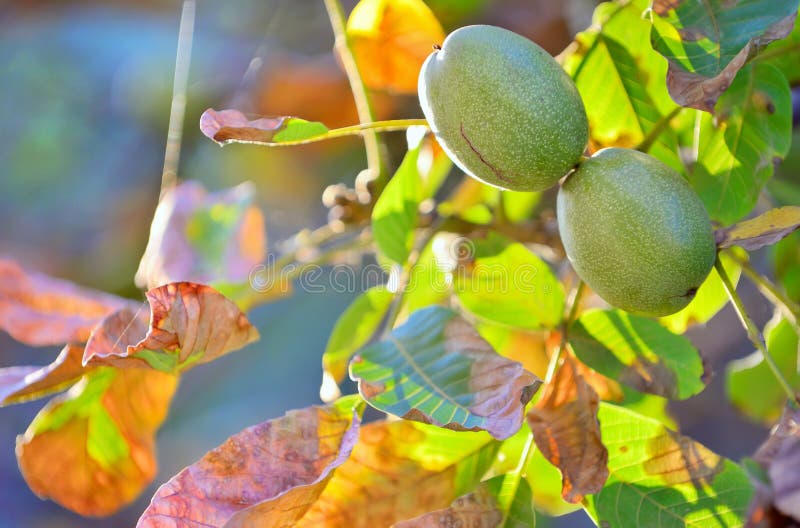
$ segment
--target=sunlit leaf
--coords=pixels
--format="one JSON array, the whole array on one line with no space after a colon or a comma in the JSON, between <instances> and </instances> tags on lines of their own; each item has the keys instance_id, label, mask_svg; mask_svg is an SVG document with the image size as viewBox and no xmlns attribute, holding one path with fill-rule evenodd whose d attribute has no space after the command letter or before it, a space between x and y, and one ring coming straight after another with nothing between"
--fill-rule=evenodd
<instances>
[{"instance_id":1,"label":"sunlit leaf","mask_svg":"<svg viewBox=\"0 0 800 528\"><path fill-rule=\"evenodd\" d=\"M515 223L519 223L529 218L534 211L541 200L542 192L530 192L504 191L500 194L503 201L503 209L506 219L510 222Z\"/></svg>"},{"instance_id":2,"label":"sunlit leaf","mask_svg":"<svg viewBox=\"0 0 800 528\"><path fill-rule=\"evenodd\" d=\"M523 245L508 240L491 231L485 239L473 238L466 249L472 253L461 257L452 271L454 290L461 304L468 310L480 318L514 327L526 329L553 328L562 320L564 308L564 293L561 285L545 263Z\"/></svg>"},{"instance_id":3,"label":"sunlit leaf","mask_svg":"<svg viewBox=\"0 0 800 528\"><path fill-rule=\"evenodd\" d=\"M486 185L473 178L464 178L453 192L444 200L439 203L437 208L440 215L448 217L455 216L476 224L489 224L492 220L493 216L489 206L493 207L497 205L501 191L497 188Z\"/></svg>"},{"instance_id":4,"label":"sunlit leaf","mask_svg":"<svg viewBox=\"0 0 800 528\"><path fill-rule=\"evenodd\" d=\"M476 328L480 334L498 353L507 358L522 364L525 369L541 378L545 377L553 345L557 346L560 341L560 334L552 331L524 331L497 324L482 321L476 324Z\"/></svg>"},{"instance_id":5,"label":"sunlit leaf","mask_svg":"<svg viewBox=\"0 0 800 528\"><path fill-rule=\"evenodd\" d=\"M471 528L496 528L502 526L503 514L498 505L497 500L487 484L483 482L476 490L458 498L447 508L429 512L415 518L403 521L392 526L396 528L450 528L460 526L467 526Z\"/></svg>"},{"instance_id":6,"label":"sunlit leaf","mask_svg":"<svg viewBox=\"0 0 800 528\"><path fill-rule=\"evenodd\" d=\"M48 498L82 515L93 516L109 515L130 502L147 486L156 474L155 432L166 417L168 406L177 385L177 377L152 370L98 368L91 371L67 393L52 400L40 411L24 434L18 437L16 451L19 467L31 490L42 498Z\"/></svg>"},{"instance_id":7,"label":"sunlit leaf","mask_svg":"<svg viewBox=\"0 0 800 528\"><path fill-rule=\"evenodd\" d=\"M702 391L706 384L705 378L707 374L701 356L688 339L672 333L652 319L635 315L619 310L592 310L583 314L570 331L570 343L577 356L582 362L601 373L641 391L667 397L671 399L685 399Z\"/></svg>"},{"instance_id":8,"label":"sunlit leaf","mask_svg":"<svg viewBox=\"0 0 800 528\"><path fill-rule=\"evenodd\" d=\"M497 354L472 326L450 309L434 306L415 312L404 324L383 340L365 348L354 358L350 368L351 377L359 383L359 391L369 403L380 410L406 418L458 430L485 430L499 439L509 438L522 424L524 407L538 388L540 381L520 365Z\"/></svg>"},{"instance_id":9,"label":"sunlit leaf","mask_svg":"<svg viewBox=\"0 0 800 528\"><path fill-rule=\"evenodd\" d=\"M568 502L579 503L586 494L598 492L602 487L608 475L606 464L608 454L601 440L600 427L597 420L597 414L599 399L596 393L578 373L575 361L567 355L552 381L546 385L541 397L529 411L527 416L537 447L548 460L562 472L562 497Z\"/></svg>"},{"instance_id":10,"label":"sunlit leaf","mask_svg":"<svg viewBox=\"0 0 800 528\"><path fill-rule=\"evenodd\" d=\"M663 397L650 394L642 393L626 386L622 386L624 396L621 402L613 402L636 413L655 420L669 428L674 430L678 430L678 426L669 409L669 400Z\"/></svg>"},{"instance_id":11,"label":"sunlit leaf","mask_svg":"<svg viewBox=\"0 0 800 528\"><path fill-rule=\"evenodd\" d=\"M765 183L773 174L775 164L787 155L791 144L792 110L790 88L784 76L771 65L755 63L741 70L727 92L718 101L714 116L703 114L700 118L699 127L698 160L690 170L689 181L702 199L712 219L726 225L739 220L752 210Z\"/></svg>"},{"instance_id":12,"label":"sunlit leaf","mask_svg":"<svg viewBox=\"0 0 800 528\"><path fill-rule=\"evenodd\" d=\"M378 526L390 526L395 522L412 518L430 511L447 507L454 499L474 489L496 455L499 443L484 433L457 432L409 421L382 421L361 426L359 439L349 459L339 467L320 498L297 524L298 528L330 528L346 526L350 528L372 528Z\"/></svg>"},{"instance_id":13,"label":"sunlit leaf","mask_svg":"<svg viewBox=\"0 0 800 528\"><path fill-rule=\"evenodd\" d=\"M800 232L796 232L771 248L776 278L778 279L789 297L796 302L800 302Z\"/></svg>"},{"instance_id":14,"label":"sunlit leaf","mask_svg":"<svg viewBox=\"0 0 800 528\"><path fill-rule=\"evenodd\" d=\"M153 288L172 282L187 281L213 285L222 284L248 284L249 276L254 267L264 261L266 254L266 235L263 216L259 208L253 205L254 188L250 183L212 193L207 192L200 183L189 181L167 191L160 201L153 218L149 241L136 275L136 284L143 288ZM247 288L254 297L256 292L251 288Z\"/></svg>"},{"instance_id":15,"label":"sunlit leaf","mask_svg":"<svg viewBox=\"0 0 800 528\"><path fill-rule=\"evenodd\" d=\"M784 412L778 424L772 429L768 438L759 448L754 457L766 472L768 478L767 497L763 497L764 504L760 504L754 509L751 503L750 518L768 515L768 510L774 507L780 514L793 518L795 522L800 522L800 411L787 407ZM758 512L758 506L763 510Z\"/></svg>"},{"instance_id":16,"label":"sunlit leaf","mask_svg":"<svg viewBox=\"0 0 800 528\"><path fill-rule=\"evenodd\" d=\"M584 504L587 512L598 525L611 528L636 526L659 527L719 527L742 526L752 489L746 473L733 462L713 453L701 444L667 429L658 422L611 404L601 403L599 415L603 440L609 452L608 464L609 478L604 488L597 494L587 496Z\"/></svg>"},{"instance_id":17,"label":"sunlit leaf","mask_svg":"<svg viewBox=\"0 0 800 528\"><path fill-rule=\"evenodd\" d=\"M722 0L711 0L700 2L689 0L654 0L653 5L654 16L652 34L652 46L669 61L668 86L673 99L679 104L711 112L718 98L731 84L738 71L743 67L747 60L771 42L785 37L791 32L797 12L798 5L796 0L752 0L733 2Z\"/></svg>"},{"instance_id":18,"label":"sunlit leaf","mask_svg":"<svg viewBox=\"0 0 800 528\"><path fill-rule=\"evenodd\" d=\"M33 346L59 345L85 342L94 326L110 313L127 305L129 301L100 292L83 288L67 281L50 277L39 273L26 271L13 261L0 259L0 328L17 340Z\"/></svg>"},{"instance_id":19,"label":"sunlit leaf","mask_svg":"<svg viewBox=\"0 0 800 528\"><path fill-rule=\"evenodd\" d=\"M659 318L659 322L674 333L683 334L691 325L704 324L713 318L728 303L729 299L727 292L716 270L712 269L708 276L698 289L693 299L685 308L674 314ZM741 273L741 266L724 252L719 255L726 272L735 287L738 283ZM737 252L741 258L747 258L745 252Z\"/></svg>"},{"instance_id":20,"label":"sunlit leaf","mask_svg":"<svg viewBox=\"0 0 800 528\"><path fill-rule=\"evenodd\" d=\"M180 372L199 364L206 363L255 341L259 338L258 332L236 305L209 286L185 282L166 284L148 291L146 296L150 306L148 328L146 311L121 310L107 317L92 334L86 346L83 363L87 365L109 365L125 368L151 368L167 372Z\"/></svg>"},{"instance_id":21,"label":"sunlit leaf","mask_svg":"<svg viewBox=\"0 0 800 528\"><path fill-rule=\"evenodd\" d=\"M726 388L728 397L735 407L751 419L762 422L768 425L776 421L782 412L786 399L786 394L775 380L774 375L759 350L746 357L730 362L727 367L726 376ZM775 361L779 369L793 388L800 393L800 372L798 368L798 360L800 353L797 328L789 321L778 315L765 326L764 334L768 351Z\"/></svg>"},{"instance_id":22,"label":"sunlit leaf","mask_svg":"<svg viewBox=\"0 0 800 528\"><path fill-rule=\"evenodd\" d=\"M409 149L396 172L380 196L372 212L372 222L373 236L378 247L385 256L399 264L405 264L413 245L414 228L417 224L418 208L422 197L421 177L419 171L418 161L424 130L414 128L409 130L408 137Z\"/></svg>"},{"instance_id":23,"label":"sunlit leaf","mask_svg":"<svg viewBox=\"0 0 800 528\"><path fill-rule=\"evenodd\" d=\"M532 491L527 480L516 474L498 475L486 481L481 485L486 487L495 499L501 512L503 512L504 521L500 527L505 528L532 528L536 525L532 499Z\"/></svg>"},{"instance_id":24,"label":"sunlit leaf","mask_svg":"<svg viewBox=\"0 0 800 528\"><path fill-rule=\"evenodd\" d=\"M721 248L727 248L735 245L751 251L776 243L796 230L800 227L800 206L786 206L770 210L752 219L740 222L731 226L716 231L717 245Z\"/></svg>"},{"instance_id":25,"label":"sunlit leaf","mask_svg":"<svg viewBox=\"0 0 800 528\"><path fill-rule=\"evenodd\" d=\"M244 429L179 473L159 488L137 524L137 528L201 528L290 527L299 520L319 497L330 480L334 470L347 460L358 437L359 411L353 409L353 398L347 398L333 405L312 407L289 412L282 417Z\"/></svg>"},{"instance_id":26,"label":"sunlit leaf","mask_svg":"<svg viewBox=\"0 0 800 528\"><path fill-rule=\"evenodd\" d=\"M362 293L345 311L338 320L331 334L325 351L322 358L323 370L331 375L334 381L338 383L342 381L347 373L347 365L352 355L368 342L385 316L393 298L393 294L383 286L377 286Z\"/></svg>"},{"instance_id":27,"label":"sunlit leaf","mask_svg":"<svg viewBox=\"0 0 800 528\"><path fill-rule=\"evenodd\" d=\"M20 366L0 368L0 406L10 405L40 398L52 393L62 391L74 384L85 374L86 370L82 364L83 346L73 345L66 345L57 358L50 364L42 367Z\"/></svg>"},{"instance_id":28,"label":"sunlit leaf","mask_svg":"<svg viewBox=\"0 0 800 528\"><path fill-rule=\"evenodd\" d=\"M234 143L252 143L269 146L275 146L283 144L296 144L324 136L330 131L323 123L308 121L294 117L283 116L279 117L266 117L249 120L241 111L230 109L217 111L209 108L202 115L200 121L201 133L220 144Z\"/></svg>"},{"instance_id":29,"label":"sunlit leaf","mask_svg":"<svg viewBox=\"0 0 800 528\"><path fill-rule=\"evenodd\" d=\"M444 31L433 13L422 0L361 0L352 11L347 22L346 30L349 43L364 82L368 88L389 90L402 93L416 94L419 72L425 59L433 50L433 46L442 43L445 36Z\"/></svg>"},{"instance_id":30,"label":"sunlit leaf","mask_svg":"<svg viewBox=\"0 0 800 528\"><path fill-rule=\"evenodd\" d=\"M447 265L438 261L435 248L439 246L450 247L450 233L438 233L432 240L421 252L415 265L411 270L405 294L402 299L403 313L407 315L425 307L438 304L446 304L451 294L452 279L448 272Z\"/></svg>"},{"instance_id":31,"label":"sunlit leaf","mask_svg":"<svg viewBox=\"0 0 800 528\"><path fill-rule=\"evenodd\" d=\"M643 141L667 113L676 107L670 99L665 85L667 66L659 55L653 51L649 43L651 24L642 14L650 2L637 0L630 2L605 2L596 8L591 26L585 31L578 34L575 41L561 56L565 69L573 78L584 100L590 125L591 142L595 149L611 146L633 148ZM678 154L678 146L676 134L667 126L653 143L648 152L679 171L683 170Z\"/></svg>"}]
</instances>

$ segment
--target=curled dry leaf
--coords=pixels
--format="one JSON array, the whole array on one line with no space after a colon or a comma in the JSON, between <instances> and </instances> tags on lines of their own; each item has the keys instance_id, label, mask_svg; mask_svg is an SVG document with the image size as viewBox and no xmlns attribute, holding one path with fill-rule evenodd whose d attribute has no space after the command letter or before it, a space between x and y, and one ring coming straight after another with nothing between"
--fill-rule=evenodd
<instances>
[{"instance_id":1,"label":"curled dry leaf","mask_svg":"<svg viewBox=\"0 0 800 528\"><path fill-rule=\"evenodd\" d=\"M243 430L179 473L158 490L137 524L137 528L198 528L223 527L232 528L293 527L324 490L335 469L348 459L358 436L359 414L350 403L341 401L335 405L291 411L282 417Z\"/></svg>"},{"instance_id":2,"label":"curled dry leaf","mask_svg":"<svg viewBox=\"0 0 800 528\"><path fill-rule=\"evenodd\" d=\"M537 446L544 456L562 472L562 495L565 500L572 503L580 502L584 495L599 492L608 477L608 453L601 440L600 426L597 416L599 401L597 394L578 372L575 360L570 356L566 356L551 383L546 386L540 399L529 411L527 416Z\"/></svg>"},{"instance_id":3,"label":"curled dry leaf","mask_svg":"<svg viewBox=\"0 0 800 528\"><path fill-rule=\"evenodd\" d=\"M651 36L654 49L663 55L669 62L667 86L675 103L713 113L717 99L730 86L737 74L751 58L771 42L784 38L791 33L797 12L797 3L792 0L754 0L747 2L730 2L715 0L700 3L687 0L655 0L652 5L655 15Z\"/></svg>"},{"instance_id":4,"label":"curled dry leaf","mask_svg":"<svg viewBox=\"0 0 800 528\"><path fill-rule=\"evenodd\" d=\"M312 138L326 134L329 130L324 124L287 116L275 117L265 117L249 120L241 111L230 109L217 111L213 109L207 109L202 115L200 121L200 129L204 135L220 144L225 144L233 142L244 143L254 143L269 146L278 145L282 143L291 143L296 144Z\"/></svg>"},{"instance_id":5,"label":"curled dry leaf","mask_svg":"<svg viewBox=\"0 0 800 528\"><path fill-rule=\"evenodd\" d=\"M499 527L503 519L503 514L497 504L497 500L486 485L481 485L474 491L458 498L447 508L427 513L413 519L400 522L394 525L395 528L451 528L458 527L483 528L494 528Z\"/></svg>"},{"instance_id":6,"label":"curled dry leaf","mask_svg":"<svg viewBox=\"0 0 800 528\"><path fill-rule=\"evenodd\" d=\"M379 409L412 420L431 423L455 430L487 431L500 440L513 435L522 425L524 408L540 385L540 380L517 363L497 354L469 323L450 309L434 306L416 312L387 338L363 349L351 362L351 378L358 382L360 392L369 403Z\"/></svg>"},{"instance_id":7,"label":"curled dry leaf","mask_svg":"<svg viewBox=\"0 0 800 528\"><path fill-rule=\"evenodd\" d=\"M171 282L186 281L202 283L247 283L251 270L266 259L266 237L263 214L253 203L255 190L253 184L245 183L232 188L210 193L198 182L186 182L169 190L160 201L153 218L149 240L135 277L136 285L143 288L154 288Z\"/></svg>"},{"instance_id":8,"label":"curled dry leaf","mask_svg":"<svg viewBox=\"0 0 800 528\"><path fill-rule=\"evenodd\" d=\"M111 365L119 367L148 367L168 372L180 372L198 364L206 363L257 340L260 334L236 305L211 287L194 283L180 282L168 284L151 290L145 293L150 306L150 321L148 329L145 311L122 310L107 317L91 336L86 346L83 361L84 365Z\"/></svg>"},{"instance_id":9,"label":"curled dry leaf","mask_svg":"<svg viewBox=\"0 0 800 528\"><path fill-rule=\"evenodd\" d=\"M54 398L36 416L25 433L17 438L16 454L21 472L33 492L42 498L48 498L73 511L85 516L103 516L111 514L137 497L156 475L155 432L165 418L177 384L177 377L150 370L97 368L88 373L64 395Z\"/></svg>"},{"instance_id":10,"label":"curled dry leaf","mask_svg":"<svg viewBox=\"0 0 800 528\"><path fill-rule=\"evenodd\" d=\"M125 306L129 302L119 297L80 287L70 282L50 277L39 273L26 271L13 261L0 259L0 329L4 330L17 340L33 346L61 345L65 343L78 343L85 342L94 326L110 313Z\"/></svg>"},{"instance_id":11,"label":"curled dry leaf","mask_svg":"<svg viewBox=\"0 0 800 528\"><path fill-rule=\"evenodd\" d=\"M347 461L338 468L319 499L295 526L299 528L369 528L389 526L399 521L410 519L430 511L447 507L453 500L476 487L496 456L499 443L484 433L456 432L428 425L407 421L384 421L371 423L361 427L358 441Z\"/></svg>"},{"instance_id":12,"label":"curled dry leaf","mask_svg":"<svg viewBox=\"0 0 800 528\"><path fill-rule=\"evenodd\" d=\"M40 398L46 395L63 390L77 382L87 372L82 364L83 346L73 345L66 345L57 358L50 364L42 367L20 366L0 369L0 407Z\"/></svg>"},{"instance_id":13,"label":"curled dry leaf","mask_svg":"<svg viewBox=\"0 0 800 528\"><path fill-rule=\"evenodd\" d=\"M349 43L365 84L372 89L383 89L401 93L416 94L419 72L424 61L433 50L433 45L441 45L445 37L443 28L430 8L421 0L361 0L349 16L346 29Z\"/></svg>"},{"instance_id":14,"label":"curled dry leaf","mask_svg":"<svg viewBox=\"0 0 800 528\"><path fill-rule=\"evenodd\" d=\"M718 247L727 248L735 245L751 251L776 243L800 228L800 206L785 206L768 211L761 215L751 219L743 221L723 229L718 229L715 234Z\"/></svg>"},{"instance_id":15,"label":"curled dry leaf","mask_svg":"<svg viewBox=\"0 0 800 528\"><path fill-rule=\"evenodd\" d=\"M779 423L774 427L769 436L753 457L766 470L770 483L755 496L749 512L749 522L754 526L768 517L785 516L793 519L796 523L800 523L800 410L787 407ZM772 513L773 508L778 511Z\"/></svg>"}]
</instances>

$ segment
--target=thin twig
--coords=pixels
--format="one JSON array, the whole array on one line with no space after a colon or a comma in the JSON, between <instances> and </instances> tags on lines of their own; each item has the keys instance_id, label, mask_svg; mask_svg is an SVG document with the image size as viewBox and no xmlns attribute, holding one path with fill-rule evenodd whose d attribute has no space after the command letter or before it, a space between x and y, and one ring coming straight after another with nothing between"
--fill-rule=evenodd
<instances>
[{"instance_id":1,"label":"thin twig","mask_svg":"<svg viewBox=\"0 0 800 528\"><path fill-rule=\"evenodd\" d=\"M743 273L757 286L759 290L773 305L779 309L796 324L800 321L800 307L793 301L776 285L767 278L759 273L748 260L742 258L734 252L730 251L726 251L726 255L742 268Z\"/></svg>"},{"instance_id":2,"label":"thin twig","mask_svg":"<svg viewBox=\"0 0 800 528\"><path fill-rule=\"evenodd\" d=\"M375 122L374 113L368 91L364 83L357 63L353 55L347 35L345 14L339 0L324 0L335 38L334 48L344 68L350 83L358 114L360 123ZM377 133L373 131L368 131L363 134L369 170L377 177L376 182L381 187L385 181L388 168L383 155L384 150Z\"/></svg>"},{"instance_id":3,"label":"thin twig","mask_svg":"<svg viewBox=\"0 0 800 528\"><path fill-rule=\"evenodd\" d=\"M750 340L762 354L765 361L787 396L791 405L796 406L798 403L797 396L794 390L783 375L774 359L769 352L766 347L763 337L757 327L748 314L736 290L726 272L718 255L715 265L717 271L740 320Z\"/></svg>"},{"instance_id":4,"label":"thin twig","mask_svg":"<svg viewBox=\"0 0 800 528\"><path fill-rule=\"evenodd\" d=\"M161 197L177 183L177 178L187 97L186 97L191 58L196 7L195 0L184 0L180 22L173 83L173 89L164 162L162 173L160 193Z\"/></svg>"},{"instance_id":5,"label":"thin twig","mask_svg":"<svg viewBox=\"0 0 800 528\"><path fill-rule=\"evenodd\" d=\"M571 307L567 317L562 324L562 333L559 347L550 359L547 372L545 378L545 383L550 383L558 369L559 363L568 342L568 333L577 316L581 298L585 290L585 283L580 279L574 291Z\"/></svg>"},{"instance_id":6,"label":"thin twig","mask_svg":"<svg viewBox=\"0 0 800 528\"><path fill-rule=\"evenodd\" d=\"M646 153L652 146L661 134L669 127L670 123L684 108L680 106L676 106L670 113L662 117L634 149Z\"/></svg>"}]
</instances>

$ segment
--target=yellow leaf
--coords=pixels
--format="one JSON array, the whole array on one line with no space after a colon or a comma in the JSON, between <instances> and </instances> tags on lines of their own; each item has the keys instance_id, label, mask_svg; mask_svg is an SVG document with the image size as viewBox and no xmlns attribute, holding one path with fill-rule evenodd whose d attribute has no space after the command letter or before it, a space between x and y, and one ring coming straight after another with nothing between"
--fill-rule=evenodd
<instances>
[{"instance_id":1,"label":"yellow leaf","mask_svg":"<svg viewBox=\"0 0 800 528\"><path fill-rule=\"evenodd\" d=\"M365 84L371 89L383 89L403 93L416 93L418 75L424 60L433 50L434 45L441 44L445 36L441 25L429 7L421 0L361 0L352 11L347 23L347 33L354 56Z\"/></svg>"},{"instance_id":2,"label":"yellow leaf","mask_svg":"<svg viewBox=\"0 0 800 528\"><path fill-rule=\"evenodd\" d=\"M717 244L719 248L726 248L735 245L750 251L776 243L787 236L800 227L800 206L787 206L770 210L759 216L749 220L743 221L716 232Z\"/></svg>"}]
</instances>

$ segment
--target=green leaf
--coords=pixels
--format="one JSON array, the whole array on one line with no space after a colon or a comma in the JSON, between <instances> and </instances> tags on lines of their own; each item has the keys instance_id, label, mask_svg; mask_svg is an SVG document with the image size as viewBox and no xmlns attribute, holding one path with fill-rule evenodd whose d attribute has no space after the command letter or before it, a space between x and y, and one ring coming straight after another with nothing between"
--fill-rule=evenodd
<instances>
[{"instance_id":1,"label":"green leaf","mask_svg":"<svg viewBox=\"0 0 800 528\"><path fill-rule=\"evenodd\" d=\"M723 0L708 0L701 2L690 0L654 0L653 5L653 26L651 35L653 48L664 56L669 62L668 88L674 100L680 104L711 112L717 99L728 87L731 81L749 58L757 54L765 45L789 35L797 13L798 0L745 0L734 2Z\"/></svg>"},{"instance_id":2,"label":"green leaf","mask_svg":"<svg viewBox=\"0 0 800 528\"><path fill-rule=\"evenodd\" d=\"M571 74L585 103L590 124L591 140L598 147L612 146L633 148L645 139L666 114L675 108L675 103L670 100L665 86L666 66L663 60L649 45L650 23L641 15L648 3L638 0L623 4L611 2L601 4L594 12L592 27L576 36L575 43L568 49L564 61L565 70ZM647 151L678 171L684 170L679 158L677 136L668 126Z\"/></svg>"},{"instance_id":3,"label":"green leaf","mask_svg":"<svg viewBox=\"0 0 800 528\"><path fill-rule=\"evenodd\" d=\"M644 394L622 384L623 399L618 405L639 414L655 420L673 430L678 430L677 424L670 414L668 408L669 400L663 397L650 394Z\"/></svg>"},{"instance_id":4,"label":"green leaf","mask_svg":"<svg viewBox=\"0 0 800 528\"><path fill-rule=\"evenodd\" d=\"M418 311L411 315L405 324L397 328L384 340L364 348L350 363L351 378L359 383L359 391L368 403L380 410L409 419L435 424L458 430L485 430L500 440L512 436L522 425L524 407L536 391L540 381L520 365L497 354L472 326L450 309L436 306Z\"/></svg>"},{"instance_id":5,"label":"green leaf","mask_svg":"<svg viewBox=\"0 0 800 528\"><path fill-rule=\"evenodd\" d=\"M585 509L598 525L611 528L636 526L659 527L726 527L743 525L752 489L747 474L738 465L712 452L702 445L667 429L659 423L630 411L607 403L601 403L599 415L603 440L609 451L608 467L610 475L605 487L599 493L585 497Z\"/></svg>"},{"instance_id":6,"label":"green leaf","mask_svg":"<svg viewBox=\"0 0 800 528\"><path fill-rule=\"evenodd\" d=\"M550 516L561 516L580 509L580 505L568 503L562 497L562 477L560 471L547 460L538 449L533 449L529 457L527 465L522 473L532 491L532 503L536 510ZM516 471L520 459L523 455L524 447L531 432L529 428L523 428L513 436L502 443L497 458L488 472L492 475L503 476Z\"/></svg>"},{"instance_id":7,"label":"green leaf","mask_svg":"<svg viewBox=\"0 0 800 528\"><path fill-rule=\"evenodd\" d=\"M575 353L582 362L604 375L641 391L675 399L684 399L703 391L705 371L701 356L688 339L672 333L650 318L632 315L620 310L593 310L585 313L576 321L569 334L570 342Z\"/></svg>"},{"instance_id":8,"label":"green leaf","mask_svg":"<svg viewBox=\"0 0 800 528\"><path fill-rule=\"evenodd\" d=\"M773 247L772 256L775 268L775 274L777 278L783 286L790 298L796 302L800 302L800 233L796 233L783 240Z\"/></svg>"},{"instance_id":9,"label":"green leaf","mask_svg":"<svg viewBox=\"0 0 800 528\"><path fill-rule=\"evenodd\" d=\"M503 191L499 199L503 202L504 211L507 220L513 223L519 223L529 218L540 201L542 196L541 192L529 192Z\"/></svg>"},{"instance_id":10,"label":"green leaf","mask_svg":"<svg viewBox=\"0 0 800 528\"><path fill-rule=\"evenodd\" d=\"M438 233L428 245L422 251L415 265L411 270L403 299L403 312L412 313L427 306L446 303L451 293L451 284L445 264L438 261L434 247L448 244L451 238L449 233Z\"/></svg>"},{"instance_id":11,"label":"green leaf","mask_svg":"<svg viewBox=\"0 0 800 528\"><path fill-rule=\"evenodd\" d=\"M393 298L393 294L383 286L376 286L360 294L338 319L331 334L325 351L322 358L323 370L331 375L333 380L338 383L343 380L347 372L347 364L354 353L367 343L386 314Z\"/></svg>"},{"instance_id":12,"label":"green leaf","mask_svg":"<svg viewBox=\"0 0 800 528\"><path fill-rule=\"evenodd\" d=\"M562 287L547 265L522 244L512 242L491 231L485 239L473 239L472 254L462 258L453 273L454 290L461 304L468 310L482 319L514 327L527 329L554 328L562 320L565 300Z\"/></svg>"},{"instance_id":13,"label":"green leaf","mask_svg":"<svg viewBox=\"0 0 800 528\"><path fill-rule=\"evenodd\" d=\"M796 18L793 30L788 37L772 43L758 58L759 61L767 62L780 70L787 78L791 85L796 85L800 80L800 70L797 66L800 61L800 27Z\"/></svg>"},{"instance_id":14,"label":"green leaf","mask_svg":"<svg viewBox=\"0 0 800 528\"><path fill-rule=\"evenodd\" d=\"M700 117L698 160L690 172L689 181L702 199L712 219L726 225L739 220L752 210L764 185L774 172L774 164L787 155L791 144L792 109L790 88L784 76L771 65L757 63L741 70L733 83L717 104L714 117L705 113Z\"/></svg>"},{"instance_id":15,"label":"green leaf","mask_svg":"<svg viewBox=\"0 0 800 528\"><path fill-rule=\"evenodd\" d=\"M416 226L422 186L418 166L418 161L422 136L419 129L409 129L409 149L400 166L381 194L373 210L372 217L373 236L380 251L388 258L401 265L405 264L412 248L414 230Z\"/></svg>"},{"instance_id":16,"label":"green leaf","mask_svg":"<svg viewBox=\"0 0 800 528\"><path fill-rule=\"evenodd\" d=\"M729 299L727 292L716 270L712 269L709 275L700 287L691 302L685 308L674 314L659 319L660 323L674 333L683 334L688 327L698 324L704 324L713 318L728 303ZM733 259L723 252L720 256L725 270L735 286L738 282L741 274L741 268ZM740 256L746 258L745 252L740 252Z\"/></svg>"},{"instance_id":17,"label":"green leaf","mask_svg":"<svg viewBox=\"0 0 800 528\"><path fill-rule=\"evenodd\" d=\"M748 356L729 363L726 372L726 389L728 397L735 407L751 419L769 425L773 424L780 416L785 406L786 394L777 383L773 374L759 350ZM800 371L798 371L798 360L799 354L797 329L787 320L777 316L766 325L764 332L767 349L792 387L800 392Z\"/></svg>"},{"instance_id":18,"label":"green leaf","mask_svg":"<svg viewBox=\"0 0 800 528\"><path fill-rule=\"evenodd\" d=\"M526 479L522 478L517 474L512 473L494 477L482 483L495 499L499 509L503 514L505 521L497 528L532 528L536 525L535 513L532 506L532 491Z\"/></svg>"}]
</instances>

